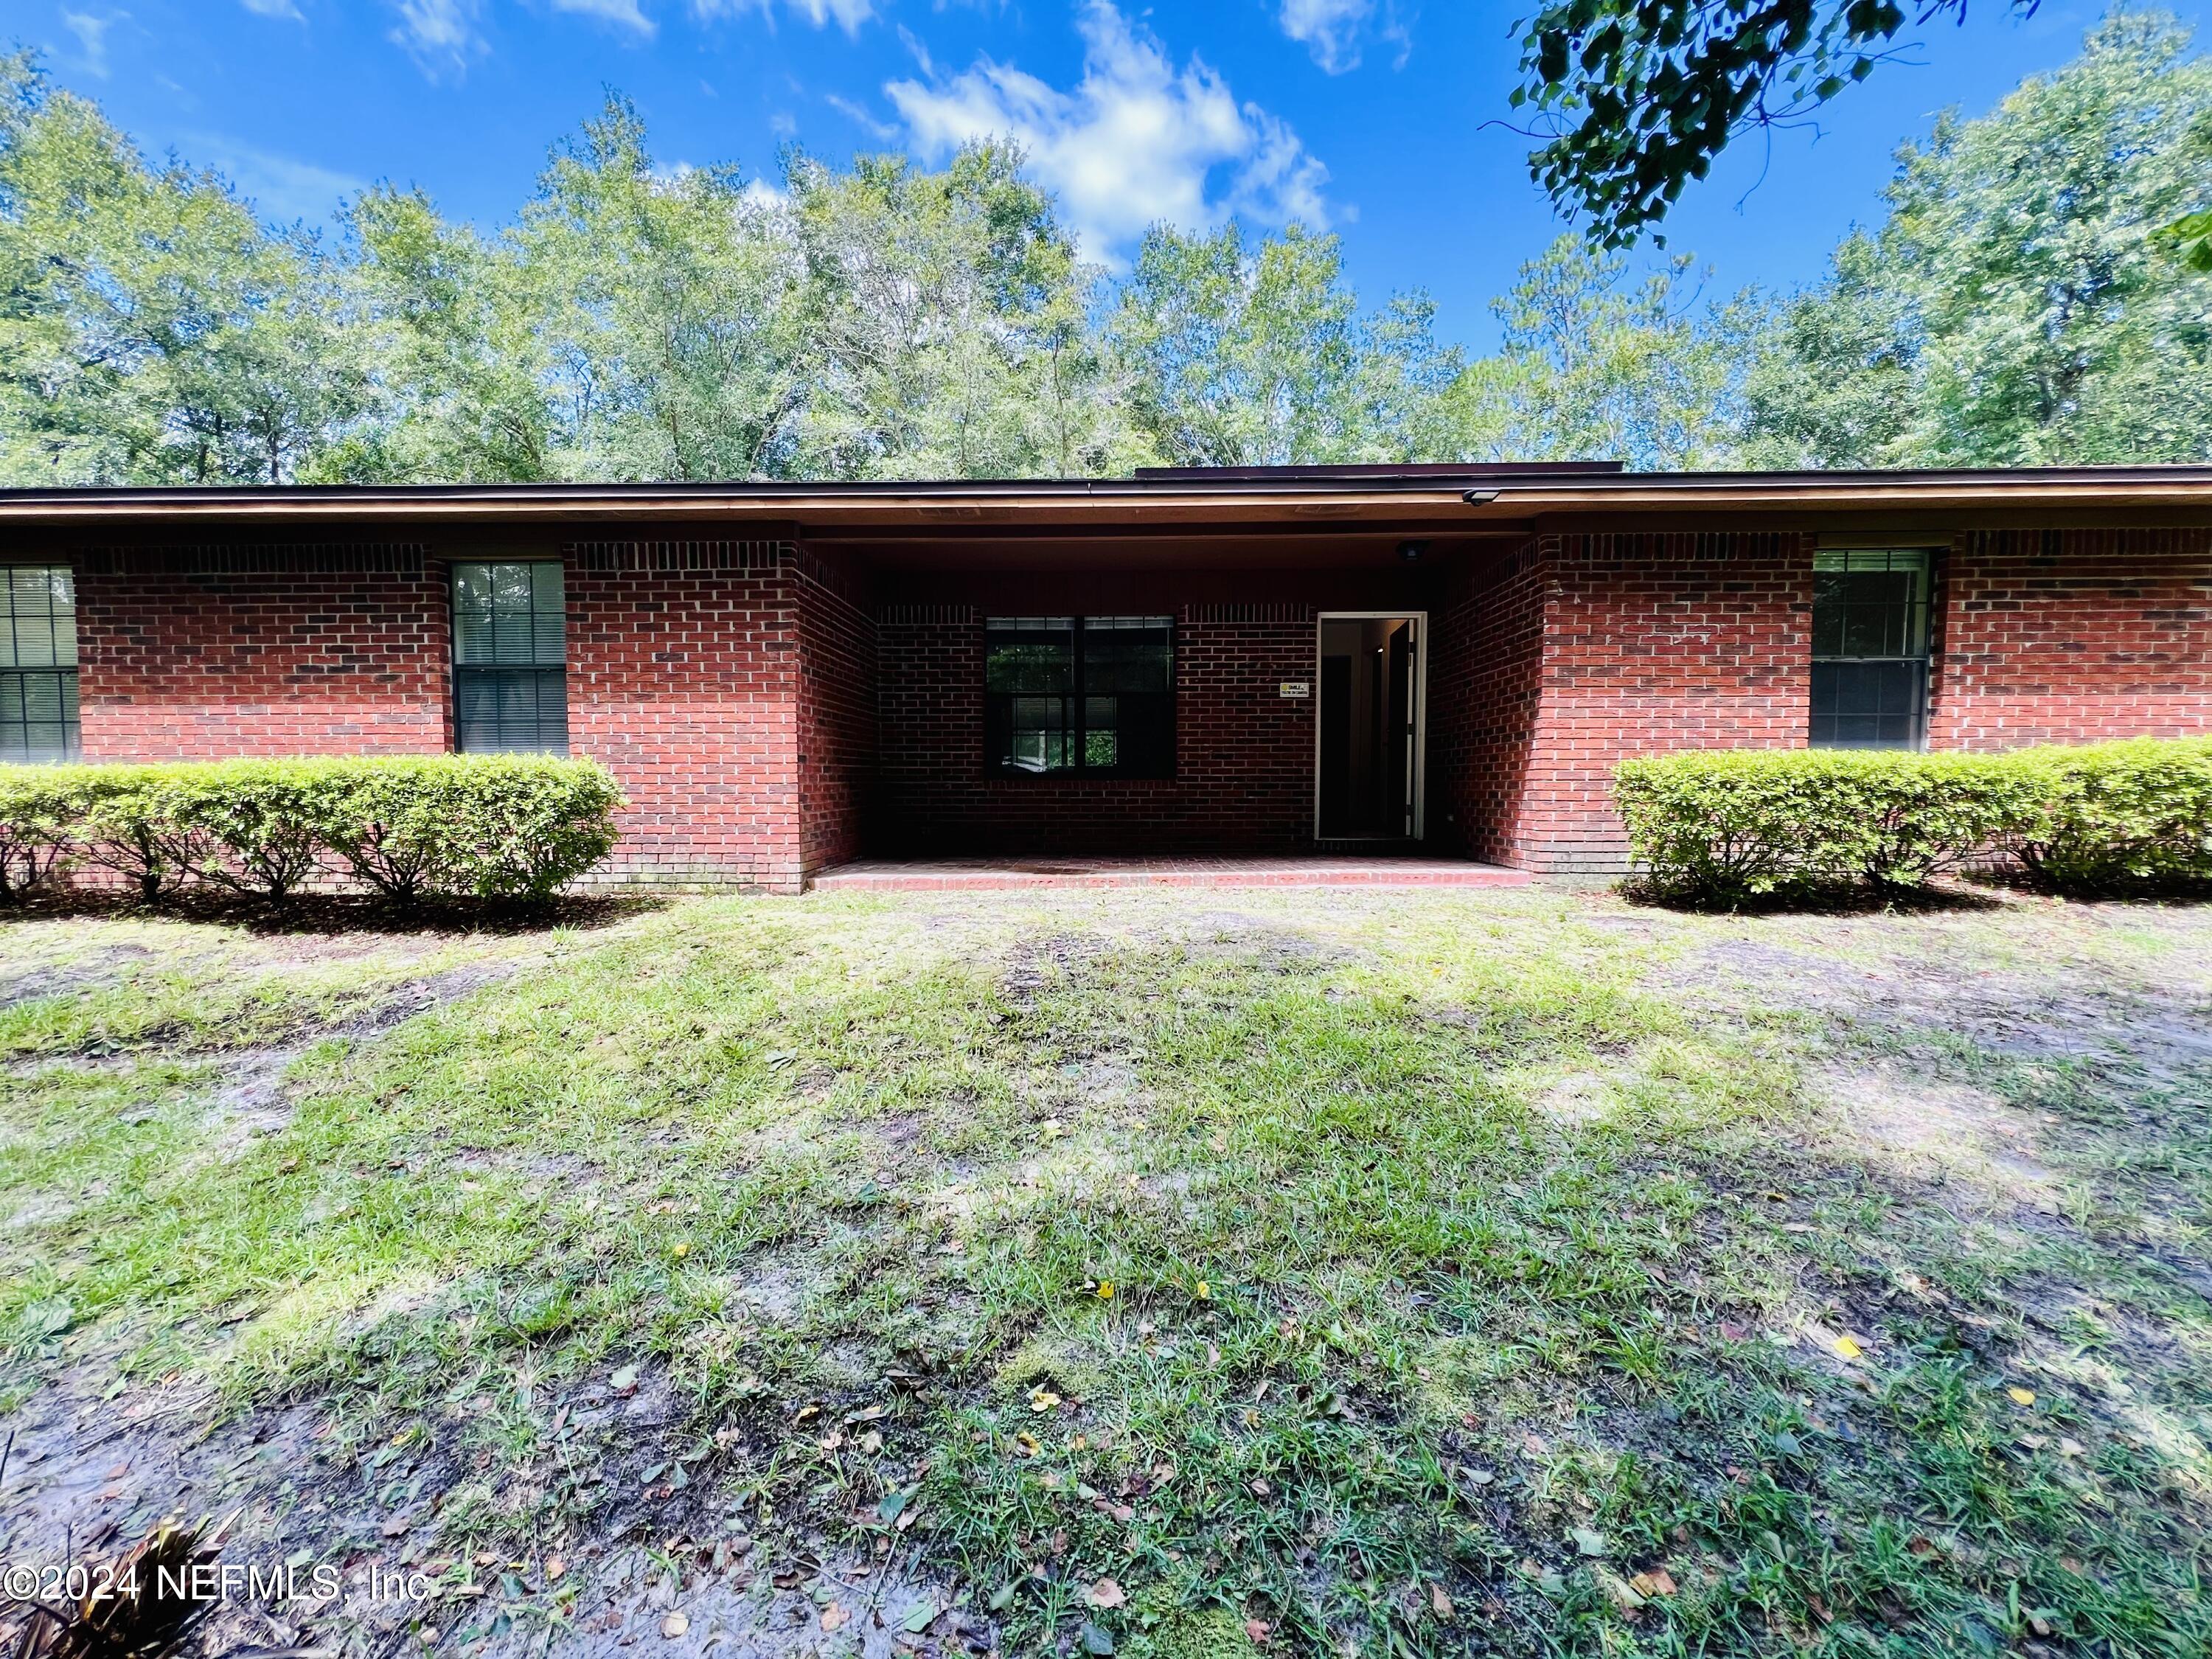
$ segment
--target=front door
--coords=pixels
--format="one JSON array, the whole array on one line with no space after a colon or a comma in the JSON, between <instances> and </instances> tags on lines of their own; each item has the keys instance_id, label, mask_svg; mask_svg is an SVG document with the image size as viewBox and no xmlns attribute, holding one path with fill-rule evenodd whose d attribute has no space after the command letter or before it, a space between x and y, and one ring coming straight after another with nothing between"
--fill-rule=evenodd
<instances>
[{"instance_id":1,"label":"front door","mask_svg":"<svg viewBox=\"0 0 2212 1659\"><path fill-rule=\"evenodd\" d=\"M1413 839L1420 835L1421 623L1419 614L1376 615L1324 615L1320 621L1316 836L1322 839Z\"/></svg>"}]
</instances>

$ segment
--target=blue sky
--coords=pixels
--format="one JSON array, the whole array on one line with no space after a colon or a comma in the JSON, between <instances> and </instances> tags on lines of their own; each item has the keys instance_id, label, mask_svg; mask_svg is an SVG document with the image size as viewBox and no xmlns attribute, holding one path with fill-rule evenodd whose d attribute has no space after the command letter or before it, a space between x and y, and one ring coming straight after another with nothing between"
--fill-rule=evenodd
<instances>
[{"instance_id":1,"label":"blue sky","mask_svg":"<svg viewBox=\"0 0 2212 1659\"><path fill-rule=\"evenodd\" d=\"M36 46L61 83L94 97L144 148L222 167L273 216L325 222L339 198L375 179L422 185L450 215L496 226L524 199L549 147L617 88L638 102L665 162L725 161L773 179L780 146L794 142L826 158L896 145L934 157L975 132L1016 135L1097 257L1118 260L1151 219L1205 226L1233 211L1261 226L1296 216L1342 233L1349 271L1370 305L1398 289L1428 289L1446 334L1480 350L1495 341L1488 303L1560 228L1524 169L1527 141L1505 127L1521 0L1236 0L1117 6L1105 0L0 0L0 39ZM1812 127L1741 144L1680 207L1667 227L1672 246L1711 264L1716 289L1807 282L1848 225L1876 218L1893 148L1948 104L1984 111L2024 76L2065 62L2100 8L2049 0L2025 22L1991 0L1961 26L1931 26L1911 55L1845 94Z\"/></svg>"}]
</instances>

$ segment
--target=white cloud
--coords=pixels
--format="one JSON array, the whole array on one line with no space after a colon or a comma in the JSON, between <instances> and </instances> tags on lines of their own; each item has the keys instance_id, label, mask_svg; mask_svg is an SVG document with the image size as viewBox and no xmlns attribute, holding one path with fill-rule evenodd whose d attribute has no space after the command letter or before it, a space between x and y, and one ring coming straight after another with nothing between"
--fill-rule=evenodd
<instances>
[{"instance_id":1,"label":"white cloud","mask_svg":"<svg viewBox=\"0 0 2212 1659\"><path fill-rule=\"evenodd\" d=\"M220 135L202 132L190 135L188 149L221 170L267 219L282 224L301 220L312 224L326 224L342 198L358 194L368 187L367 179L243 143Z\"/></svg>"},{"instance_id":2,"label":"white cloud","mask_svg":"<svg viewBox=\"0 0 2212 1659\"><path fill-rule=\"evenodd\" d=\"M649 39L655 33L656 26L641 10L638 0L549 0L555 11L592 17Z\"/></svg>"},{"instance_id":3,"label":"white cloud","mask_svg":"<svg viewBox=\"0 0 2212 1659\"><path fill-rule=\"evenodd\" d=\"M972 140L1000 136L1021 145L1037 179L1055 191L1088 254L1108 258L1157 221L1193 229L1211 228L1233 211L1273 223L1297 218L1318 228L1330 217L1322 193L1328 173L1286 123L1253 103L1240 103L1221 76L1195 56L1177 70L1158 39L1133 28L1109 0L1088 0L1077 21L1086 46L1082 79L1063 93L1031 75L985 58L958 76L890 82L885 88L919 149L938 155Z\"/></svg>"},{"instance_id":4,"label":"white cloud","mask_svg":"<svg viewBox=\"0 0 2212 1659\"><path fill-rule=\"evenodd\" d=\"M271 18L305 21L293 0L240 0L245 9L257 15Z\"/></svg>"},{"instance_id":5,"label":"white cloud","mask_svg":"<svg viewBox=\"0 0 2212 1659\"><path fill-rule=\"evenodd\" d=\"M856 34L861 24L875 14L874 0L781 0L781 3L819 29L833 21L849 36ZM773 24L778 0L691 0L692 15L702 21L757 11Z\"/></svg>"},{"instance_id":6,"label":"white cloud","mask_svg":"<svg viewBox=\"0 0 2212 1659\"><path fill-rule=\"evenodd\" d=\"M890 141L898 136L898 129L878 119L860 104L836 94L826 94L823 100L879 141Z\"/></svg>"},{"instance_id":7,"label":"white cloud","mask_svg":"<svg viewBox=\"0 0 2212 1659\"><path fill-rule=\"evenodd\" d=\"M390 38L407 50L425 74L434 79L462 76L471 63L489 48L477 25L484 0L390 0L399 17Z\"/></svg>"},{"instance_id":8,"label":"white cloud","mask_svg":"<svg viewBox=\"0 0 2212 1659\"><path fill-rule=\"evenodd\" d=\"M1289 39L1307 46L1316 63L1330 74L1339 74L1357 67L1360 59L1360 36L1374 9L1374 0L1282 0L1279 15L1280 27Z\"/></svg>"},{"instance_id":9,"label":"white cloud","mask_svg":"<svg viewBox=\"0 0 2212 1659\"><path fill-rule=\"evenodd\" d=\"M128 13L97 16L88 13L64 11L61 21L79 42L83 69L97 78L106 79L109 72L106 36L112 24Z\"/></svg>"}]
</instances>

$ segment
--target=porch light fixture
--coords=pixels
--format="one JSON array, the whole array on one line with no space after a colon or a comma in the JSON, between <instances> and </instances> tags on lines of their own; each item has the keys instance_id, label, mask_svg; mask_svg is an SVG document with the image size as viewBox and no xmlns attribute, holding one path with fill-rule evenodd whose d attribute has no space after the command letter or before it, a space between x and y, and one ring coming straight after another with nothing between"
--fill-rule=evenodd
<instances>
[{"instance_id":1,"label":"porch light fixture","mask_svg":"<svg viewBox=\"0 0 2212 1659\"><path fill-rule=\"evenodd\" d=\"M1422 539L1408 539L1399 542L1397 550L1401 558L1409 562L1417 561L1422 557L1427 550L1430 543Z\"/></svg>"},{"instance_id":2,"label":"porch light fixture","mask_svg":"<svg viewBox=\"0 0 2212 1659\"><path fill-rule=\"evenodd\" d=\"M1471 506L1480 506L1489 504L1496 500L1499 492L1495 489L1470 489L1463 492L1462 499L1465 503Z\"/></svg>"}]
</instances>

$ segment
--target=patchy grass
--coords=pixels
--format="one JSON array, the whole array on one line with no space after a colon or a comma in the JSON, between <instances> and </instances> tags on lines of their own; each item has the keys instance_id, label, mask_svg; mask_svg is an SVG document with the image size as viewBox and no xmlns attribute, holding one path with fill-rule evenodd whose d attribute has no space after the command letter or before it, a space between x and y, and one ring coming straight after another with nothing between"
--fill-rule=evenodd
<instances>
[{"instance_id":1,"label":"patchy grass","mask_svg":"<svg viewBox=\"0 0 2212 1659\"><path fill-rule=\"evenodd\" d=\"M216 922L48 918L0 931L0 1399L25 1448L0 1499L0 1553L21 1557L171 1508L245 1504L236 1549L337 1565L409 1564L436 1584L427 1602L270 1603L268 1626L366 1650L410 1626L447 1650L624 1643L672 1620L693 1647L721 1628L741 1652L1109 1649L1172 1659L1254 1652L2196 1655L2212 1643L2204 1539L2212 1512L2212 909L2002 902L1917 915L1680 917L1585 893L977 895L695 902L553 934L254 936Z\"/></svg>"}]
</instances>

